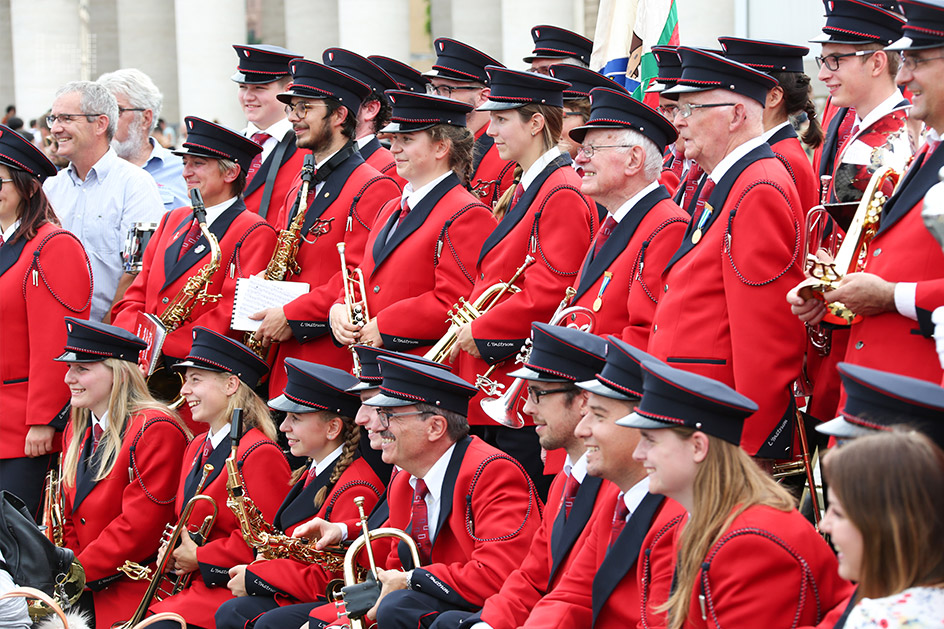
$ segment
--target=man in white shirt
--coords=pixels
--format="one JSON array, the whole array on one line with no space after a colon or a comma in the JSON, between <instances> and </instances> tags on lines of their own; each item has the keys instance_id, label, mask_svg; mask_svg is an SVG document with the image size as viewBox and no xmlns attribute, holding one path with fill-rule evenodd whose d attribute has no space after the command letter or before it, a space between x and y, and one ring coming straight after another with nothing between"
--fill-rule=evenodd
<instances>
[{"instance_id":1,"label":"man in white shirt","mask_svg":"<svg viewBox=\"0 0 944 629\"><path fill-rule=\"evenodd\" d=\"M57 92L48 121L52 133L58 144L58 156L69 159L70 165L44 182L44 188L64 228L73 232L80 240L88 253L93 270L94 290L90 319L109 322L113 304L121 297L135 276L124 272L121 251L128 233L136 222L158 222L164 213L164 208L154 179L141 169L119 158L109 144L116 133L119 111L116 99L104 86L93 82L79 81L67 84Z\"/></svg>"}]
</instances>

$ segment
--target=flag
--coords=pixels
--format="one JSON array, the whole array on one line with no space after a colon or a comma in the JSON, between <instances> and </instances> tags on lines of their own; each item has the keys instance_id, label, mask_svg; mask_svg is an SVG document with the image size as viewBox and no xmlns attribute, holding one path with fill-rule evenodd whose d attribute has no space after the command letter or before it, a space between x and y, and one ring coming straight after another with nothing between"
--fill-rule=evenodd
<instances>
[{"instance_id":1,"label":"flag","mask_svg":"<svg viewBox=\"0 0 944 629\"><path fill-rule=\"evenodd\" d=\"M600 0L599 10L594 39L594 47L591 58L591 67L624 86L638 100L644 100L645 90L658 72L657 64L650 48L660 45L679 45L679 39L676 0ZM657 106L657 97L653 93L648 104Z\"/></svg>"}]
</instances>

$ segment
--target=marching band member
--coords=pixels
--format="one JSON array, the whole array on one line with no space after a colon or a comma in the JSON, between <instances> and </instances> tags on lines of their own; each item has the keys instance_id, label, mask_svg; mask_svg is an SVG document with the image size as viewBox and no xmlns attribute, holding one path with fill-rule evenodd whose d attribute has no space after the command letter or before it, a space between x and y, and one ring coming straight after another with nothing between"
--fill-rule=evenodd
<instances>
[{"instance_id":1,"label":"marching band member","mask_svg":"<svg viewBox=\"0 0 944 629\"><path fill-rule=\"evenodd\" d=\"M68 419L68 390L62 383L66 365L50 365L50 361L60 353L65 337L61 322L65 315L88 319L92 295L91 265L82 245L76 237L58 227L59 222L42 188L42 181L56 173L56 168L40 150L8 127L0 125L0 243L0 290L4 296L0 308L0 325L4 331L0 343L0 369L3 373L0 388L0 405L3 409L3 438L0 444L0 488L21 497L31 514L38 519L45 476L60 445L59 434Z\"/></svg>"},{"instance_id":2,"label":"marching band member","mask_svg":"<svg viewBox=\"0 0 944 629\"><path fill-rule=\"evenodd\" d=\"M597 235L574 285L577 291L571 303L593 310L595 317L593 333L602 336L614 334L640 349L648 346L654 312L662 293L662 271L677 249L686 231L689 216L671 200L668 192L658 181L665 146L676 140L677 131L661 114L622 91L596 87L591 93L593 107L589 123L571 131L571 137L581 146L576 160L584 172L580 191L608 209L608 215Z\"/></svg>"},{"instance_id":3,"label":"marching band member","mask_svg":"<svg viewBox=\"0 0 944 629\"><path fill-rule=\"evenodd\" d=\"M669 531L681 516L683 510L676 502L649 491L649 480L642 464L631 457L639 441L639 431L620 426L617 422L634 410L642 394L642 373L640 362L654 359L644 352L611 335L608 339L606 366L595 378L577 384L589 393L589 411L574 430L588 448L588 473L611 482L619 489L597 503L585 534L586 541L555 588L535 606L524 627L636 627L641 617L641 599L637 573L647 572L647 582L665 583L672 578L672 557L656 554L657 563L653 565L648 554L641 551L646 534Z\"/></svg>"},{"instance_id":4,"label":"marching band member","mask_svg":"<svg viewBox=\"0 0 944 629\"><path fill-rule=\"evenodd\" d=\"M380 435L384 460L402 468L391 482L388 492L389 526L409 532L417 545L421 564L406 573L399 570L401 563L395 544L388 555L376 553L383 589L376 614L380 627L416 627L422 615L427 623L439 612L482 605L489 594L495 592L526 555L528 546L540 523L537 495L525 472L513 458L468 435L465 413L476 388L439 367L391 358L378 357L383 377L380 393L366 403L378 407L377 416L370 421L367 429ZM323 544L341 541L341 526L320 524L317 528L297 529L296 534L317 534ZM333 605L326 610L315 610L312 615L330 618L337 616Z\"/></svg>"},{"instance_id":5,"label":"marching band member","mask_svg":"<svg viewBox=\"0 0 944 629\"><path fill-rule=\"evenodd\" d=\"M822 44L822 54L816 60L819 67L819 78L829 89L831 106L836 109L829 122L822 149L814 154L814 168L820 177L830 176L825 203L859 201L871 175L879 166L888 165L902 171L913 151L906 124L910 105L896 85L895 75L900 62L893 52L882 50L902 35L902 25L906 22L901 14L884 9L876 3L865 0L829 0L825 2L826 22L822 30L825 35L811 41Z\"/></svg>"},{"instance_id":6,"label":"marching band member","mask_svg":"<svg viewBox=\"0 0 944 629\"><path fill-rule=\"evenodd\" d=\"M464 43L448 38L439 38L433 43L437 58L431 70L423 75L428 78L427 93L461 101L473 107L467 116L467 127L475 138L472 173L467 186L486 206L494 208L500 198L513 184L515 164L500 155L492 137L487 134L489 117L477 108L487 102L490 91L490 78L486 70L487 66L504 66L484 53Z\"/></svg>"},{"instance_id":7,"label":"marching band member","mask_svg":"<svg viewBox=\"0 0 944 629\"><path fill-rule=\"evenodd\" d=\"M643 397L634 412L616 423L641 430L641 437L632 456L647 468L650 491L677 500L686 511L672 533L650 531L642 550L651 563L665 560L664 554L675 559L674 577L662 587L652 587L649 581L642 580L641 600L645 602L643 625L678 628L767 626L782 627L814 624L847 596L852 586L836 574L837 561L830 548L794 506L792 496L766 474L738 447L747 417L758 410L756 404L720 382L654 361L643 361ZM657 537L674 536L674 545L653 549Z\"/></svg>"},{"instance_id":8,"label":"marching band member","mask_svg":"<svg viewBox=\"0 0 944 629\"><path fill-rule=\"evenodd\" d=\"M276 430L265 404L252 390L267 371L267 364L246 346L206 328L198 327L193 330L193 344L185 360L175 365L175 369L185 371L182 393L191 409L194 421L208 424L207 437L194 439L184 455L184 466L178 484L175 507L178 517L201 483L205 465L212 466L201 493L214 499L219 511L205 543L198 547L189 535L182 535L177 548L160 551L173 553L169 567L179 578L190 574L190 583L183 591L150 606L151 613L173 611L184 617L190 627L214 628L214 611L232 595L226 587L229 568L251 562L254 554L243 538L234 513L227 506L227 474L225 463L232 451L230 422L235 409L242 409L243 433L237 445L236 462L242 478L245 495L252 499L265 521L272 522L291 474L284 456L275 441ZM193 510L191 522L200 523L211 511L205 502L199 502ZM175 623L160 620L154 627L175 627Z\"/></svg>"},{"instance_id":9,"label":"marching band member","mask_svg":"<svg viewBox=\"0 0 944 629\"><path fill-rule=\"evenodd\" d=\"M231 79L238 84L238 101L248 123L241 134L262 146L262 152L250 157L252 161L242 165L247 177L244 193L246 208L260 215L276 228L282 202L291 189L295 177L301 168L306 151L298 149L291 123L287 120L282 103L276 99L290 81L289 62L301 56L277 46L267 45L232 45L238 56L237 68Z\"/></svg>"},{"instance_id":10,"label":"marching band member","mask_svg":"<svg viewBox=\"0 0 944 629\"><path fill-rule=\"evenodd\" d=\"M411 66L395 59L379 55L371 55L367 58L383 70L397 82L397 89L419 93L426 93L426 87L429 83L429 79L420 72Z\"/></svg>"},{"instance_id":11,"label":"marching band member","mask_svg":"<svg viewBox=\"0 0 944 629\"><path fill-rule=\"evenodd\" d=\"M574 429L586 413L589 395L574 384L591 378L604 367L605 339L573 328L534 323L532 329L532 345L528 361L510 376L523 379L527 392L523 411L533 418L542 448L548 451L563 450L567 459L563 470L554 478L540 526L521 565L507 578L499 591L488 598L479 612L450 611L440 615L433 625L436 629L473 625L477 620L494 629L520 627L527 618L531 608L557 584L568 570L583 543L588 529L587 524L596 506L608 500L612 502L617 490L599 477L587 475L587 450L582 440L574 434Z\"/></svg>"},{"instance_id":12,"label":"marching band member","mask_svg":"<svg viewBox=\"0 0 944 629\"><path fill-rule=\"evenodd\" d=\"M538 25L531 28L531 36L534 44L534 48L531 54L523 58L524 62L530 64L529 71L550 76L550 66L558 64L565 64L588 69L593 46L593 41L577 33L556 26L546 25Z\"/></svg>"},{"instance_id":13,"label":"marching band member","mask_svg":"<svg viewBox=\"0 0 944 629\"><path fill-rule=\"evenodd\" d=\"M385 91L399 89L398 81L372 61L351 51L340 48L327 48L322 55L322 61L325 65L338 69L368 85L371 89L370 93L362 102L356 114L357 126L355 132L355 143L359 152L366 162L380 172L394 179L401 189L405 183L397 174L395 160L389 149L383 146L377 138L377 133L387 125L391 117L392 104Z\"/></svg>"},{"instance_id":14,"label":"marching band member","mask_svg":"<svg viewBox=\"0 0 944 629\"><path fill-rule=\"evenodd\" d=\"M846 275L826 299L841 302L863 318L851 327L843 361L939 383L944 375L936 353L931 312L944 301L942 274L944 263L941 248L924 226L921 216L925 194L938 180L938 172L944 164L944 152L937 150L940 135L944 130L944 112L940 106L944 99L944 84L939 80L944 64L939 58L944 50L944 8L928 2L908 0L899 3L909 19L904 28L904 37L887 48L885 54L902 53L898 81L914 94L914 104L910 115L924 122L928 130L928 139L901 180L894 195L883 204L877 232L869 243L863 271ZM823 303L814 299L804 301L793 289L788 297L794 312L804 322L814 324L820 321L825 311Z\"/></svg>"},{"instance_id":15,"label":"marching band member","mask_svg":"<svg viewBox=\"0 0 944 629\"><path fill-rule=\"evenodd\" d=\"M746 39L722 36L719 40L725 57L767 73L779 83L768 92L763 115L764 132L763 136L787 169L800 195L801 207L797 208L801 217L805 219L806 211L819 204L820 184L790 119L798 114L807 113L808 127L802 139L804 144L814 149L823 143L823 132L816 115L816 106L812 99L810 79L803 71L803 60L810 48L778 42Z\"/></svg>"},{"instance_id":16,"label":"marching band member","mask_svg":"<svg viewBox=\"0 0 944 629\"><path fill-rule=\"evenodd\" d=\"M683 208L687 207L682 195L692 196L703 173L694 161L685 157L684 150L684 140L679 137L666 149L660 181L673 197L673 201ZM678 95L664 93L670 88L675 86L682 70L680 57L676 46L654 46L651 50L658 66L658 74L646 90L646 94L655 93L658 98L658 111L670 121L674 120L678 107Z\"/></svg>"},{"instance_id":17,"label":"marching band member","mask_svg":"<svg viewBox=\"0 0 944 629\"><path fill-rule=\"evenodd\" d=\"M850 629L881 627L940 626L944 599L944 549L940 542L944 535L944 525L939 502L944 490L944 452L919 432L883 432L859 438L833 449L826 455L823 465L824 480L828 483L829 507L819 526L839 552L839 576L857 582L857 589L844 618L835 626Z\"/></svg>"},{"instance_id":18,"label":"marching band member","mask_svg":"<svg viewBox=\"0 0 944 629\"><path fill-rule=\"evenodd\" d=\"M798 213L799 197L787 171L763 139L762 111L768 92L776 83L770 76L715 54L693 48L679 47L683 70L677 85L666 92L679 94L679 109L674 122L685 142L685 152L708 173L696 194L693 217L679 249L670 260L663 276L663 294L654 314L648 352L669 364L720 380L757 401L760 408L746 423L741 446L752 456L774 459L791 458L795 412L791 386L801 371L805 332L781 303L784 292L802 278L804 224Z\"/></svg>"},{"instance_id":19,"label":"marching band member","mask_svg":"<svg viewBox=\"0 0 944 629\"><path fill-rule=\"evenodd\" d=\"M312 458L308 469L300 468L293 476L293 485L276 514L272 525L289 536L298 524L317 516L327 520L356 521L359 514L353 499L363 496L365 512L370 512L384 490L384 485L365 460L359 456L360 429L353 420L361 405L357 394L345 392L359 382L355 377L337 369L289 358L285 362L288 378L285 391L269 402L270 408L287 414L279 429L286 435L293 456ZM283 559L262 560L231 568L228 588L238 598L225 602L216 613L216 628L240 629L255 618L254 628L296 627L307 621L310 609L325 602L323 596L328 582L341 574L291 557ZM279 606L302 601L314 601L306 605Z\"/></svg>"},{"instance_id":20,"label":"marching band member","mask_svg":"<svg viewBox=\"0 0 944 629\"><path fill-rule=\"evenodd\" d=\"M147 344L123 329L101 323L66 317L67 338L64 354L54 359L69 366L64 380L71 392L72 417L63 435L64 452L62 484L64 508L63 545L73 551L86 572L87 588L91 589L96 626L105 627L130 619L148 586L147 580L133 581L118 570L128 560L146 565L157 551L164 525L174 517L174 500L182 458L189 441L189 433L175 414L151 397L137 363L139 353Z\"/></svg>"},{"instance_id":21,"label":"marching band member","mask_svg":"<svg viewBox=\"0 0 944 629\"><path fill-rule=\"evenodd\" d=\"M207 293L220 296L218 301L194 302L182 325L168 332L162 347L164 364L168 368L185 356L192 342L194 328L201 325L221 334L241 334L229 331L237 278L249 276L265 269L275 245L275 231L264 220L247 209L242 196L246 179L246 169L260 149L258 144L229 129L191 115L184 120L188 131L187 140L176 154L183 156L185 180L189 189L200 189L205 204L207 228L217 239L221 252L219 269L207 280ZM186 284L211 260L212 248L200 229L191 207L181 207L165 215L150 240L144 253L142 269L115 308L114 324L132 332L136 331L139 315L148 313L160 316L182 292ZM197 435L203 428L189 422L189 409L182 407L182 416Z\"/></svg>"},{"instance_id":22,"label":"marching band member","mask_svg":"<svg viewBox=\"0 0 944 629\"><path fill-rule=\"evenodd\" d=\"M348 349L335 344L329 332L329 310L343 287L337 243L345 242L348 268L359 266L370 229L382 204L400 195L395 182L367 164L357 151L354 139L357 112L361 103L370 93L370 86L336 69L300 58L291 63L293 81L278 98L284 103L296 133L298 147L312 151L317 171L308 190L307 206L296 259L300 272L289 273L288 280L308 282L311 290L280 308L269 308L254 315L263 321L254 336L265 344L279 342L270 383L271 391L284 391L286 377L283 364L287 356L346 370L351 369L352 359ZM286 197L279 223L282 229L289 229L297 211L301 180L299 172L292 192Z\"/></svg>"},{"instance_id":23,"label":"marching band member","mask_svg":"<svg viewBox=\"0 0 944 629\"><path fill-rule=\"evenodd\" d=\"M579 190L580 183L568 157L557 148L562 122L562 92L569 84L543 75L490 66L488 70L491 86L489 101L479 109L490 112L489 134L503 159L516 161L522 170L520 182L500 199L496 213L505 216L483 244L476 268L476 282L468 300L473 302L494 283L508 281L529 255L536 261L517 279L520 292L510 295L476 320L460 328L452 355L459 376L471 381L487 372L489 365L498 365L490 379L500 383L506 382L513 358L529 334L531 321L548 321L577 274L595 229L595 210ZM485 396L481 393L470 403L469 422L492 444L518 459L538 485L541 495L545 495L551 478L544 479L536 433L498 426L481 411L479 401Z\"/></svg>"},{"instance_id":24,"label":"marching band member","mask_svg":"<svg viewBox=\"0 0 944 629\"><path fill-rule=\"evenodd\" d=\"M393 122L382 130L390 139L398 173L407 183L402 196L388 202L379 213L367 241L361 266L367 289L365 297L371 320L360 328L349 321L343 293L332 307L330 320L334 337L345 345L360 343L401 351L419 352L433 344L447 331L446 314L460 298L468 295L473 287L475 262L484 241L496 225L490 211L463 187L471 171L473 138L464 125L470 106L455 100L403 91L392 91L387 94L394 101Z\"/></svg>"}]
</instances>

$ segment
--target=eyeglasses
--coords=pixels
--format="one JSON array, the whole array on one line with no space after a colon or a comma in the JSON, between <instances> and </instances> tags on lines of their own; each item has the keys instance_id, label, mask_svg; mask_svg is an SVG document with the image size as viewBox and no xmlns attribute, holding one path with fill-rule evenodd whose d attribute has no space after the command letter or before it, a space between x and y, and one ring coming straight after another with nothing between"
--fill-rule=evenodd
<instances>
[{"instance_id":1,"label":"eyeglasses","mask_svg":"<svg viewBox=\"0 0 944 629\"><path fill-rule=\"evenodd\" d=\"M714 103L696 104L686 103L678 106L677 114L681 116L683 119L687 119L693 114L695 110L706 108L722 107L731 106L735 106L735 103Z\"/></svg>"},{"instance_id":2,"label":"eyeglasses","mask_svg":"<svg viewBox=\"0 0 944 629\"><path fill-rule=\"evenodd\" d=\"M578 147L578 152L582 152L588 159L591 159L597 150L613 148L630 148L634 145L597 145L585 144Z\"/></svg>"},{"instance_id":3,"label":"eyeglasses","mask_svg":"<svg viewBox=\"0 0 944 629\"><path fill-rule=\"evenodd\" d=\"M814 58L817 64L817 67L820 68L825 65L828 70L833 71L837 71L839 68L839 61L844 58L853 57L867 56L875 53L878 50L861 50L856 52L841 54L833 54L825 56L819 56Z\"/></svg>"},{"instance_id":4,"label":"eyeglasses","mask_svg":"<svg viewBox=\"0 0 944 629\"><path fill-rule=\"evenodd\" d=\"M900 54L901 66L910 71L914 71L919 64L934 60L944 59L944 56L922 58L912 57L908 57L903 53Z\"/></svg>"},{"instance_id":5,"label":"eyeglasses","mask_svg":"<svg viewBox=\"0 0 944 629\"><path fill-rule=\"evenodd\" d=\"M481 86L457 86L455 87L447 85L434 86L431 84L426 84L426 92L431 95L435 95L450 98L452 98L452 93L456 91L462 91L481 90L485 88Z\"/></svg>"},{"instance_id":6,"label":"eyeglasses","mask_svg":"<svg viewBox=\"0 0 944 629\"><path fill-rule=\"evenodd\" d=\"M381 424L384 430L388 429L390 424L391 419L396 418L417 415L427 415L431 416L436 414L428 411L414 411L398 413L391 413L384 409L378 409L377 414Z\"/></svg>"},{"instance_id":7,"label":"eyeglasses","mask_svg":"<svg viewBox=\"0 0 944 629\"><path fill-rule=\"evenodd\" d=\"M15 180L11 179L4 179L0 178L0 190L2 190L2 184L5 183L11 183Z\"/></svg>"},{"instance_id":8,"label":"eyeglasses","mask_svg":"<svg viewBox=\"0 0 944 629\"><path fill-rule=\"evenodd\" d=\"M286 116L290 116L294 113L298 118L303 118L307 116L308 111L320 106L328 106L324 101L316 101L315 103L311 103L304 101L299 101L293 105L287 104L284 109Z\"/></svg>"},{"instance_id":9,"label":"eyeglasses","mask_svg":"<svg viewBox=\"0 0 944 629\"><path fill-rule=\"evenodd\" d=\"M527 390L529 400L536 405L540 403L542 397L549 394L562 393L575 390L573 387L541 390L533 387L528 387Z\"/></svg>"},{"instance_id":10,"label":"eyeglasses","mask_svg":"<svg viewBox=\"0 0 944 629\"><path fill-rule=\"evenodd\" d=\"M105 115L100 113L96 114L69 114L47 115L45 119L48 126L51 128L57 121L63 124L68 123L81 118L85 118L87 121L91 122L93 118Z\"/></svg>"},{"instance_id":11,"label":"eyeglasses","mask_svg":"<svg viewBox=\"0 0 944 629\"><path fill-rule=\"evenodd\" d=\"M666 105L664 106L659 106L658 109L659 112L666 117L671 120L674 118L680 107L676 105Z\"/></svg>"},{"instance_id":12,"label":"eyeglasses","mask_svg":"<svg viewBox=\"0 0 944 629\"><path fill-rule=\"evenodd\" d=\"M146 108L123 108L119 107L118 112L119 110L119 115L120 115L126 112L141 112L146 111Z\"/></svg>"}]
</instances>

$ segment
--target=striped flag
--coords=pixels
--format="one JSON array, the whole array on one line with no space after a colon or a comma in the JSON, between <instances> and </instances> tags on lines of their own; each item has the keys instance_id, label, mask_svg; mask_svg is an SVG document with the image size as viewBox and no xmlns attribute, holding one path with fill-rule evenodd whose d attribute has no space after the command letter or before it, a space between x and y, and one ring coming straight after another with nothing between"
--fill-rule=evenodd
<instances>
[{"instance_id":1,"label":"striped flag","mask_svg":"<svg viewBox=\"0 0 944 629\"><path fill-rule=\"evenodd\" d=\"M623 85L638 100L644 100L644 90L658 73L657 63L650 49L658 45L679 45L679 39L676 0L600 0L599 10L590 65L608 77ZM650 94L647 104L657 105L657 95Z\"/></svg>"}]
</instances>

